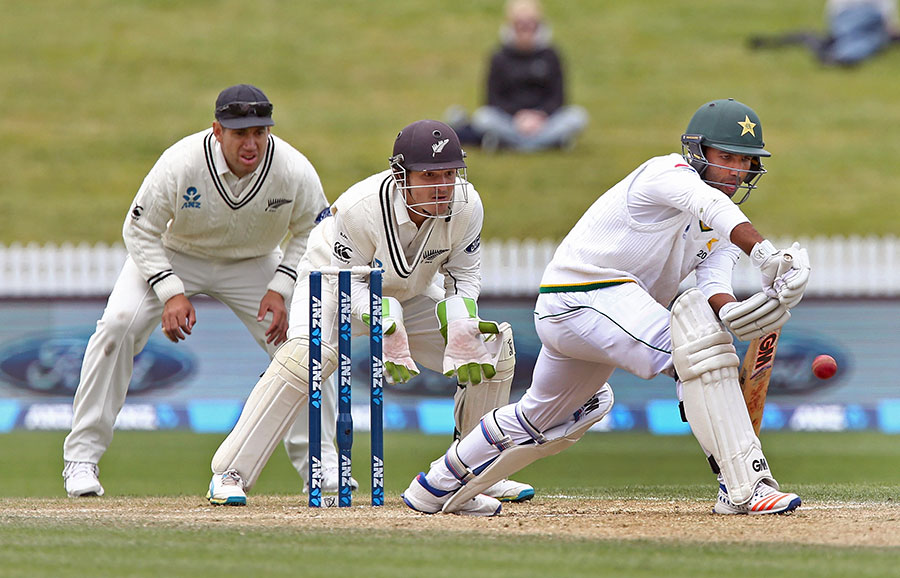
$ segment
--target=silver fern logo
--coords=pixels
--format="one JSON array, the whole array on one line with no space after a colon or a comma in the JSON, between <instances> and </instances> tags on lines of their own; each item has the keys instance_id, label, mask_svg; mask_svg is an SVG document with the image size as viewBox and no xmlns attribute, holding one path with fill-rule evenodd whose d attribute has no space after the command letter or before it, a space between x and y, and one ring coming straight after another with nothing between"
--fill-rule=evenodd
<instances>
[{"instance_id":1,"label":"silver fern logo","mask_svg":"<svg viewBox=\"0 0 900 578\"><path fill-rule=\"evenodd\" d=\"M423 256L423 261L427 263L433 262L437 257L444 253L448 253L449 249L434 249L424 251Z\"/></svg>"},{"instance_id":2,"label":"silver fern logo","mask_svg":"<svg viewBox=\"0 0 900 578\"><path fill-rule=\"evenodd\" d=\"M291 199L281 198L276 198L274 199L268 199L267 202L266 212L274 212L280 207L287 204L291 203L293 201Z\"/></svg>"},{"instance_id":3,"label":"silver fern logo","mask_svg":"<svg viewBox=\"0 0 900 578\"><path fill-rule=\"evenodd\" d=\"M449 139L444 139L432 145L433 153L432 155L434 159L436 154L441 153L444 148L449 141Z\"/></svg>"}]
</instances>

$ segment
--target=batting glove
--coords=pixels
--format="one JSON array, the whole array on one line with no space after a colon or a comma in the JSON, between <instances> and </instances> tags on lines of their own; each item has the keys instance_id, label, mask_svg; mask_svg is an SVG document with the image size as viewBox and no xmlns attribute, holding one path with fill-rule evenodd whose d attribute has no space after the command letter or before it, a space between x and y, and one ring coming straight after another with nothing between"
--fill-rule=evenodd
<instances>
[{"instance_id":1,"label":"batting glove","mask_svg":"<svg viewBox=\"0 0 900 578\"><path fill-rule=\"evenodd\" d=\"M802 298L809 280L810 266L807 251L800 247L799 243L795 243L788 249L778 250L767 240L755 244L750 254L751 263L760 270L763 292L770 297L776 298L789 309L796 306Z\"/></svg>"},{"instance_id":2,"label":"batting glove","mask_svg":"<svg viewBox=\"0 0 900 578\"><path fill-rule=\"evenodd\" d=\"M770 297L763 292L759 292L744 301L727 303L720 308L719 317L727 328L740 340L747 341L779 329L790 319L791 315L787 307L776 298Z\"/></svg>"},{"instance_id":3,"label":"batting glove","mask_svg":"<svg viewBox=\"0 0 900 578\"><path fill-rule=\"evenodd\" d=\"M481 320L477 315L477 305L474 299L455 296L438 302L436 312L446 344L443 361L443 371L447 377L455 375L460 385L470 384L476 385L482 382L482 376L488 380L496 375L496 368L494 358L485 344L486 337L500 332L497 322Z\"/></svg>"},{"instance_id":4,"label":"batting glove","mask_svg":"<svg viewBox=\"0 0 900 578\"><path fill-rule=\"evenodd\" d=\"M410 353L407 333L403 324L403 313L401 303L394 297L382 297L382 306L383 349L382 353L386 379L389 384L396 384L405 383L418 374L419 370ZM368 325L370 317L365 313L362 318Z\"/></svg>"},{"instance_id":5,"label":"batting glove","mask_svg":"<svg viewBox=\"0 0 900 578\"><path fill-rule=\"evenodd\" d=\"M791 268L780 277L775 280L775 284L779 300L785 307L792 308L798 304L804 295L809 279L811 269L807 251L796 242L785 252L792 256Z\"/></svg>"}]
</instances>

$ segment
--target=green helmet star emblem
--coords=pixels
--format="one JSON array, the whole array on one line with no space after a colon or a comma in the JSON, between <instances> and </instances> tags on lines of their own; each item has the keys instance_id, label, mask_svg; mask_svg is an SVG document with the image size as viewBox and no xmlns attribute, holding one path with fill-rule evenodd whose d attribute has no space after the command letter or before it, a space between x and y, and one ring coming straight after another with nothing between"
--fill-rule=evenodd
<instances>
[{"instance_id":1,"label":"green helmet star emblem","mask_svg":"<svg viewBox=\"0 0 900 578\"><path fill-rule=\"evenodd\" d=\"M709 146L731 153L765 157L772 156L765 150L762 135L762 128L759 118L751 108L733 99L723 99L709 102L700 107L692 117L685 132L686 135L700 135L702 146Z\"/></svg>"},{"instance_id":2,"label":"green helmet star emblem","mask_svg":"<svg viewBox=\"0 0 900 578\"><path fill-rule=\"evenodd\" d=\"M741 204L749 197L749 193L756 187L755 183L765 172L759 158L772 156L764 147L762 126L758 116L750 107L731 98L711 101L704 104L695 112L681 138L683 156L702 177L709 164L703 152L703 147L710 147L729 153L753 157L750 170L745 178L743 188L747 189L746 194L736 203Z\"/></svg>"}]
</instances>

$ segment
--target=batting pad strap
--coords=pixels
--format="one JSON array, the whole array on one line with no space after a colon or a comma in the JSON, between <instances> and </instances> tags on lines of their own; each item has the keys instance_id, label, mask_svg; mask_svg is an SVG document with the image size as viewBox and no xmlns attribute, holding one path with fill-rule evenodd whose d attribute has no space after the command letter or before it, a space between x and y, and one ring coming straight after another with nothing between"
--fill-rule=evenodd
<instances>
[{"instance_id":1,"label":"batting pad strap","mask_svg":"<svg viewBox=\"0 0 900 578\"><path fill-rule=\"evenodd\" d=\"M457 451L459 440L455 440L446 453L444 459L445 465L455 478L463 485L467 483L476 476L459 457Z\"/></svg>"},{"instance_id":2,"label":"batting pad strap","mask_svg":"<svg viewBox=\"0 0 900 578\"><path fill-rule=\"evenodd\" d=\"M422 471L417 475L416 479L428 492L437 497L443 497L452 492L453 491L446 491L435 488L428 483L425 475Z\"/></svg>"},{"instance_id":3,"label":"batting pad strap","mask_svg":"<svg viewBox=\"0 0 900 578\"><path fill-rule=\"evenodd\" d=\"M519 404L516 404L514 408L516 417L522 427L529 436L538 444L543 444L547 442L547 440L543 434L538 429L534 427L524 414L524 413Z\"/></svg>"},{"instance_id":4,"label":"batting pad strap","mask_svg":"<svg viewBox=\"0 0 900 578\"><path fill-rule=\"evenodd\" d=\"M732 342L731 336L726 332L720 331L696 339L673 348L673 360L682 381L690 380L712 371L729 367L738 367L740 362Z\"/></svg>"},{"instance_id":5,"label":"batting pad strap","mask_svg":"<svg viewBox=\"0 0 900 578\"><path fill-rule=\"evenodd\" d=\"M494 410L484 416L480 423L482 433L488 442L502 452L503 451L514 445L511 437L503 432L496 420L495 415L496 410Z\"/></svg>"}]
</instances>

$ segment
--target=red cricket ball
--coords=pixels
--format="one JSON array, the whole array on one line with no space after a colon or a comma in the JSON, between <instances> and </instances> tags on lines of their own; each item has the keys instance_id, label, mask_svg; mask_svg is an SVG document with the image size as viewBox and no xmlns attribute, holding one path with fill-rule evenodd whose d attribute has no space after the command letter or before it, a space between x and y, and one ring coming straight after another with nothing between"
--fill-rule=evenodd
<instances>
[{"instance_id":1,"label":"red cricket ball","mask_svg":"<svg viewBox=\"0 0 900 578\"><path fill-rule=\"evenodd\" d=\"M838 367L836 362L832 356L822 354L816 357L812 364L812 371L815 376L820 379L828 379L835 375Z\"/></svg>"}]
</instances>

